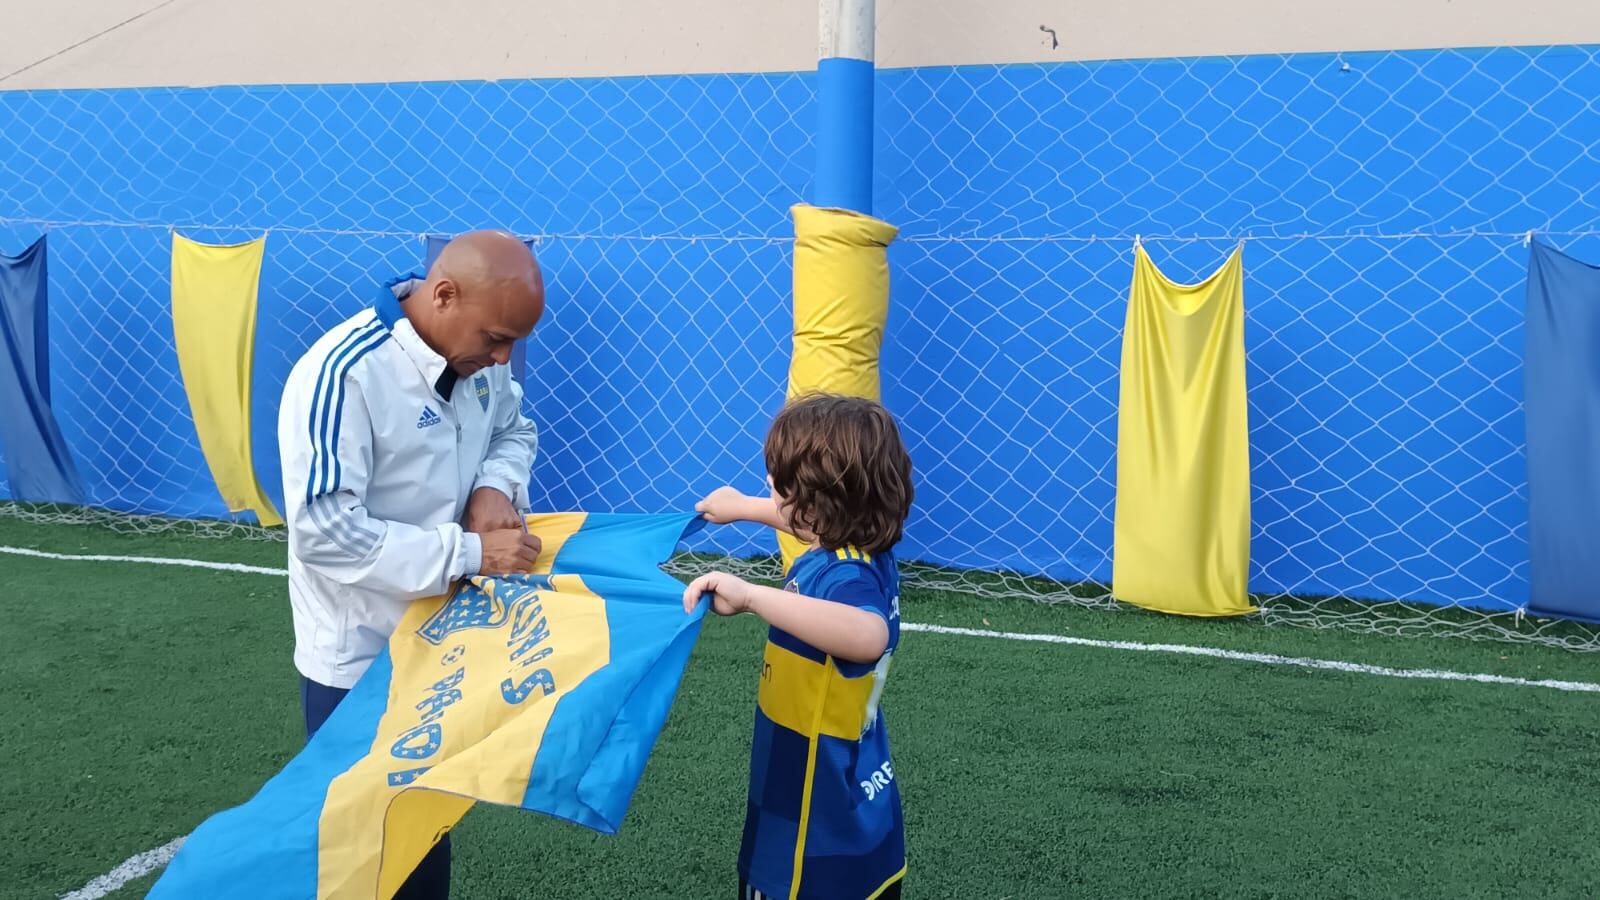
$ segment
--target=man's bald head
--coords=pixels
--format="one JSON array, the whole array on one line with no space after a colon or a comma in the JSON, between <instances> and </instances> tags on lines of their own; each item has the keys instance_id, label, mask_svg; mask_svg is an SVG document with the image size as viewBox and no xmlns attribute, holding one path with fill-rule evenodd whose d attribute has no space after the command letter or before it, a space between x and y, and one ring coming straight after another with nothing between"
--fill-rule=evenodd
<instances>
[{"instance_id":1,"label":"man's bald head","mask_svg":"<svg viewBox=\"0 0 1600 900\"><path fill-rule=\"evenodd\" d=\"M512 344L528 335L543 315L544 287L541 269L526 243L503 231L476 231L455 238L441 250L424 284L406 302L406 313L421 337L461 375L470 375L493 364L504 364L509 360Z\"/></svg>"},{"instance_id":2,"label":"man's bald head","mask_svg":"<svg viewBox=\"0 0 1600 900\"><path fill-rule=\"evenodd\" d=\"M511 234L501 231L474 231L455 238L442 249L429 273L430 277L447 277L476 286L504 282L518 282L542 287L542 279L538 264L526 244Z\"/></svg>"}]
</instances>

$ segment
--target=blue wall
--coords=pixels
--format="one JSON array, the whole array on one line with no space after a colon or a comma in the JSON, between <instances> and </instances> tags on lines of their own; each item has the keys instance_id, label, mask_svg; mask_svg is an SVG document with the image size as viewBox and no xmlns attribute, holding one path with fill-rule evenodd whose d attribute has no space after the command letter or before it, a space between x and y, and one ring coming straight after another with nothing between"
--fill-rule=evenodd
<instances>
[{"instance_id":1,"label":"blue wall","mask_svg":"<svg viewBox=\"0 0 1600 900\"><path fill-rule=\"evenodd\" d=\"M1515 606L1527 597L1526 493L1520 370L1526 230L1540 230L1556 246L1600 260L1600 59L1587 47L894 70L879 73L876 212L903 229L891 251L895 294L885 363L886 399L907 426L919 472L919 500L903 555L960 565L1103 579L1109 575L1119 337L1136 233L1174 278L1202 278L1244 239L1254 492L1253 588ZM0 168L0 245L14 252L50 223L56 409L97 502L125 510L221 516L178 380L167 308L169 225L201 241L268 235L256 377L257 462L276 494L275 397L294 358L319 332L364 304L374 279L417 264L423 235L493 225L542 238L552 305L528 355L545 449L535 471L544 506L631 510L679 509L724 480L758 490L760 437L787 375L790 204L808 195L815 85L806 74L520 82L0 93ZM713 539L736 551L767 546L748 532Z\"/></svg>"}]
</instances>

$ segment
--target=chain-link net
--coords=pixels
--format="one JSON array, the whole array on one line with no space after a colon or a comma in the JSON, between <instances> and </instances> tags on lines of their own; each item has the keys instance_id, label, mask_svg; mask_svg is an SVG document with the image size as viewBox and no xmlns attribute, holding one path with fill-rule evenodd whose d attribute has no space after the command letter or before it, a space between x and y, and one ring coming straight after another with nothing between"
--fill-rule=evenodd
<instances>
[{"instance_id":1,"label":"chain-link net","mask_svg":"<svg viewBox=\"0 0 1600 900\"><path fill-rule=\"evenodd\" d=\"M886 401L901 418L918 468L918 501L901 553L913 584L1109 607L1118 363L1135 237L1175 279L1198 280L1244 242L1253 499L1252 582L1268 622L1523 640L1600 650L1600 635L1583 625L1523 620L1528 580L1521 358L1527 233L1600 259L1600 62L1594 48L1540 48L896 70L879 73L876 212L903 230L892 248L893 304L883 363ZM0 93L13 128L0 135L0 248L13 249L49 231L56 409L98 512L10 506L13 515L117 517L118 525L262 534L227 519L198 448L176 365L168 306L169 228L216 243L267 234L256 360L256 467L276 492L275 398L294 359L320 332L364 306L377 278L418 266L424 236L495 225L535 239L550 282L551 310L531 341L524 378L544 445L534 473L538 506L623 511L681 508L722 482L759 491L761 432L783 393L789 338L789 204L808 195L814 94L807 74L448 84ZM693 549L744 558L746 571L772 577L771 539L753 528L709 532Z\"/></svg>"}]
</instances>

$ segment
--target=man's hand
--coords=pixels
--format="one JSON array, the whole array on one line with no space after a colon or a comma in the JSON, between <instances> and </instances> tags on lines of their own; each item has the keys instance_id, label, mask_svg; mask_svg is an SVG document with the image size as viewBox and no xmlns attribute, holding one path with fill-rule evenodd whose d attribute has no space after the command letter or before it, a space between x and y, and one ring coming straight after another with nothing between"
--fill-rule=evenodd
<instances>
[{"instance_id":1,"label":"man's hand","mask_svg":"<svg viewBox=\"0 0 1600 900\"><path fill-rule=\"evenodd\" d=\"M724 486L714 491L698 503L695 508L711 524L727 524L743 520L749 507L750 498L731 486Z\"/></svg>"},{"instance_id":2,"label":"man's hand","mask_svg":"<svg viewBox=\"0 0 1600 900\"><path fill-rule=\"evenodd\" d=\"M491 532L510 529L523 530L524 520L516 511L510 498L494 487L479 487L472 493L465 512L463 526L469 532L486 535Z\"/></svg>"},{"instance_id":3,"label":"man's hand","mask_svg":"<svg viewBox=\"0 0 1600 900\"><path fill-rule=\"evenodd\" d=\"M542 543L538 537L527 532L519 526L511 528L495 530L482 534L482 558L479 574L492 576L523 573L532 570L542 549Z\"/></svg>"}]
</instances>

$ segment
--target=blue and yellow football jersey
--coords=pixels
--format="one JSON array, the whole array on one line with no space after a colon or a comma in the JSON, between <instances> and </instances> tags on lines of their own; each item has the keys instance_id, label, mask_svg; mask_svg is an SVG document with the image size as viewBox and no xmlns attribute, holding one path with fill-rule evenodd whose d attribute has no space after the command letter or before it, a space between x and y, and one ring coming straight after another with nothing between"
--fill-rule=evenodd
<instances>
[{"instance_id":1,"label":"blue and yellow football jersey","mask_svg":"<svg viewBox=\"0 0 1600 900\"><path fill-rule=\"evenodd\" d=\"M836 660L777 628L770 629L760 676L746 820L738 868L743 881L771 897L868 900L903 878L906 869L901 801L891 760L885 720L879 704L891 660L899 639L899 576L892 553L870 554L848 547L840 550L811 550L794 561L785 589L804 595L847 604L883 615L890 629L886 652L874 665Z\"/></svg>"}]
</instances>

